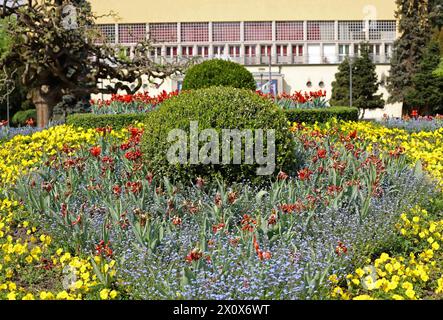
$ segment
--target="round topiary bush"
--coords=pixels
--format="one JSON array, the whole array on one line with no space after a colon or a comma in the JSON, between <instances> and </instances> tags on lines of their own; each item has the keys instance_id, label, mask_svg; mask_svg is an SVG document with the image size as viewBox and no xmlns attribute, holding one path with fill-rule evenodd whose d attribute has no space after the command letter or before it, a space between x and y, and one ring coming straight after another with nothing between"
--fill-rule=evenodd
<instances>
[{"instance_id":1,"label":"round topiary bush","mask_svg":"<svg viewBox=\"0 0 443 320\"><path fill-rule=\"evenodd\" d=\"M227 86L237 88L243 88L255 91L256 89L256 83L251 73L242 65L232 62L219 59L212 59L196 65L187 70L183 84L183 89L188 90L206 88L214 86Z\"/></svg>"},{"instance_id":2,"label":"round topiary bush","mask_svg":"<svg viewBox=\"0 0 443 320\"><path fill-rule=\"evenodd\" d=\"M247 180L253 183L268 181L270 175L275 175L281 170L291 174L296 170L295 143L289 130L287 120L282 110L271 101L263 98L248 90L225 87L213 87L184 93L164 102L159 109L147 115L144 135L142 141L142 149L147 167L156 174L186 183L199 177L213 181L217 178L229 182L239 182ZM236 145L228 134L239 134ZM274 157L268 147L275 145ZM207 148L210 142L214 143L212 148ZM262 171L259 176L257 171L259 167ZM253 142L253 152L249 148ZM227 131L230 129L237 129L237 131ZM274 129L274 138L271 137ZM261 155L260 150L265 150ZM263 155L262 160L257 161Z\"/></svg>"}]
</instances>

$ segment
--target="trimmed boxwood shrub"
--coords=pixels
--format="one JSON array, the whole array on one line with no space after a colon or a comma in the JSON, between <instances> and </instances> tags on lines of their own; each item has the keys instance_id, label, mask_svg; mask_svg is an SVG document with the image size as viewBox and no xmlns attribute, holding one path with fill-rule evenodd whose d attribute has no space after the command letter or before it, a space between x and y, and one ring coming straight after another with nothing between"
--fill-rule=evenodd
<instances>
[{"instance_id":1,"label":"trimmed boxwood shrub","mask_svg":"<svg viewBox=\"0 0 443 320\"><path fill-rule=\"evenodd\" d=\"M11 120L12 124L16 125L17 126L22 126L26 125L26 121L31 118L35 121L37 120L37 116L36 109L28 109L30 110L19 111L15 113Z\"/></svg>"},{"instance_id":2,"label":"trimmed boxwood shrub","mask_svg":"<svg viewBox=\"0 0 443 320\"><path fill-rule=\"evenodd\" d=\"M218 59L214 59L212 60L208 60L194 66L187 70L183 83L183 90L189 90L212 87L213 86L227 86L237 88L243 88L255 91L256 89L256 83L252 74L242 65L229 61Z\"/></svg>"},{"instance_id":3,"label":"trimmed boxwood shrub","mask_svg":"<svg viewBox=\"0 0 443 320\"><path fill-rule=\"evenodd\" d=\"M326 122L330 119L335 117L339 120L350 121L357 121L359 117L359 112L357 108L345 107L328 107L330 108L312 109L289 109L285 111L287 118L291 123L294 122L303 123L301 122L309 123L313 123L317 122L322 123Z\"/></svg>"},{"instance_id":4,"label":"trimmed boxwood shrub","mask_svg":"<svg viewBox=\"0 0 443 320\"><path fill-rule=\"evenodd\" d=\"M76 127L91 128L96 128L110 126L115 130L119 130L137 122L144 122L146 118L147 114L123 114L101 115L89 114L79 114L69 115L66 122L68 125L72 125Z\"/></svg>"},{"instance_id":5,"label":"trimmed boxwood shrub","mask_svg":"<svg viewBox=\"0 0 443 320\"><path fill-rule=\"evenodd\" d=\"M221 164L222 152L221 129L249 129L253 131L255 147L255 129L263 129L266 137L266 130L275 129L276 156L274 176L281 170L292 174L296 169L295 143L288 129L288 122L282 110L272 102L259 96L253 92L245 89L238 89L226 87L212 87L188 92L164 102L159 109L148 114L142 144L142 150L147 167L155 173L164 176L186 183L199 177L213 181L217 178L229 182L240 182L245 180L255 183L269 181L269 176L257 176L256 170L259 166L254 159L254 164L245 164L244 157L245 146L242 142L242 161L239 165L230 164ZM198 132L207 129L215 129L219 135L220 147L220 164L190 164L190 121L198 121ZM174 129L180 129L186 132L187 144L187 164L170 164L167 159L168 150L175 142L168 142L168 134ZM204 144L200 141L199 146L199 151ZM269 144L265 143L264 147L265 151ZM231 156L233 150L231 145Z\"/></svg>"}]
</instances>

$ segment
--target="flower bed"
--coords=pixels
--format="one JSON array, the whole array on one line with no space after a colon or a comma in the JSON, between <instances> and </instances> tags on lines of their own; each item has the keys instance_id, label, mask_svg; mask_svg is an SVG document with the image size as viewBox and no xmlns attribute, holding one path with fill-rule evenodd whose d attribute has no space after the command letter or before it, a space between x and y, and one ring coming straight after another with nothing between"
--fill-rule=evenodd
<instances>
[{"instance_id":1,"label":"flower bed","mask_svg":"<svg viewBox=\"0 0 443 320\"><path fill-rule=\"evenodd\" d=\"M414 169L415 153L429 156L438 148L441 132L409 134L403 130L385 128L369 123L330 122L324 125L293 125L292 131L304 163L293 178L280 171L271 187L264 189L243 185L210 185L198 178L194 186L174 185L151 172L142 161L139 145L143 126L115 131L109 128L85 130L62 125L28 136L17 136L6 143L0 152L1 193L0 216L0 298L10 299L279 299L380 298L440 298L442 275L439 265L442 225L438 198L441 194L419 169ZM372 289L367 284L365 265L371 265L382 278ZM439 178L438 167L425 163L424 168ZM393 273L388 263L405 274L405 278Z\"/></svg>"}]
</instances>

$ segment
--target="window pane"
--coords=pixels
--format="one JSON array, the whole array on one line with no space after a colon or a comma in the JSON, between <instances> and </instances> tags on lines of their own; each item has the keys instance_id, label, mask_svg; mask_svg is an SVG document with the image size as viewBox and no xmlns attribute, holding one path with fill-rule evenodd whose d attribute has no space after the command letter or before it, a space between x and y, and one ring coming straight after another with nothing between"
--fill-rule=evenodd
<instances>
[{"instance_id":1,"label":"window pane","mask_svg":"<svg viewBox=\"0 0 443 320\"><path fill-rule=\"evenodd\" d=\"M146 40L146 24L121 24L117 27L119 27L119 43L135 43Z\"/></svg>"},{"instance_id":2,"label":"window pane","mask_svg":"<svg viewBox=\"0 0 443 320\"><path fill-rule=\"evenodd\" d=\"M152 41L155 42L159 43L166 42L176 42L178 41L177 32L177 24L175 23L153 23L149 25L150 36Z\"/></svg>"},{"instance_id":3,"label":"window pane","mask_svg":"<svg viewBox=\"0 0 443 320\"><path fill-rule=\"evenodd\" d=\"M232 41L236 42L240 41L240 23L236 22L215 22L217 23L213 23L213 41L228 42Z\"/></svg>"},{"instance_id":4,"label":"window pane","mask_svg":"<svg viewBox=\"0 0 443 320\"><path fill-rule=\"evenodd\" d=\"M209 24L207 23L182 23L181 26L181 41L184 42L208 42L209 40Z\"/></svg>"},{"instance_id":5,"label":"window pane","mask_svg":"<svg viewBox=\"0 0 443 320\"><path fill-rule=\"evenodd\" d=\"M339 29L339 40L349 41L358 40L365 40L366 38L366 33L364 29L364 22L362 21L340 21L338 25Z\"/></svg>"},{"instance_id":6,"label":"window pane","mask_svg":"<svg viewBox=\"0 0 443 320\"><path fill-rule=\"evenodd\" d=\"M382 40L384 41L395 40L396 36L396 21L392 21L382 20L380 21L370 21L369 28L369 36L370 40Z\"/></svg>"},{"instance_id":7,"label":"window pane","mask_svg":"<svg viewBox=\"0 0 443 320\"><path fill-rule=\"evenodd\" d=\"M307 26L307 34L308 40L334 40L335 34L334 29L335 31L334 22L332 21L308 21Z\"/></svg>"},{"instance_id":8,"label":"window pane","mask_svg":"<svg viewBox=\"0 0 443 320\"><path fill-rule=\"evenodd\" d=\"M281 22L276 22L276 37L277 41L289 40L303 40L303 22L301 21L295 21L291 22L287 21L283 21Z\"/></svg>"},{"instance_id":9,"label":"window pane","mask_svg":"<svg viewBox=\"0 0 443 320\"><path fill-rule=\"evenodd\" d=\"M272 22L245 22L245 41L272 41Z\"/></svg>"}]
</instances>

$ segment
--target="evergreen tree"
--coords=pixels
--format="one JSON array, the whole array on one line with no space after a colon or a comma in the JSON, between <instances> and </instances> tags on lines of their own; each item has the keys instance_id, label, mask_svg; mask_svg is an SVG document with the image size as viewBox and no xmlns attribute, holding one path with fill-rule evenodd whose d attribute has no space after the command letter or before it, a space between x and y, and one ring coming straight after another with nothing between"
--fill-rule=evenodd
<instances>
[{"instance_id":1,"label":"evergreen tree","mask_svg":"<svg viewBox=\"0 0 443 320\"><path fill-rule=\"evenodd\" d=\"M360 49L361 54L352 64L352 86L353 106L354 106L360 109L362 118L367 109L383 108L385 103L381 94L376 94L379 88L378 78L376 72L376 67L371 58L369 46L366 44L361 44ZM339 71L336 75L336 81L333 82L331 105L350 105L350 82L349 61L347 58L339 67Z\"/></svg>"},{"instance_id":2,"label":"evergreen tree","mask_svg":"<svg viewBox=\"0 0 443 320\"><path fill-rule=\"evenodd\" d=\"M332 82L332 95L329 103L333 106L350 106L350 66L349 59L347 56L344 61L338 66L338 71L335 75L335 81Z\"/></svg>"},{"instance_id":3,"label":"evergreen tree","mask_svg":"<svg viewBox=\"0 0 443 320\"><path fill-rule=\"evenodd\" d=\"M434 73L440 64L441 54L438 40L435 36L429 44L426 49L417 73L412 78L413 87L406 95L407 100L416 108L420 111L420 114L426 114L443 113L443 78Z\"/></svg>"},{"instance_id":4,"label":"evergreen tree","mask_svg":"<svg viewBox=\"0 0 443 320\"><path fill-rule=\"evenodd\" d=\"M412 80L413 76L417 73L420 62L423 55L423 51L427 44L430 36L429 13L430 8L428 0L396 0L397 7L396 16L398 23L398 29L400 36L395 42L393 56L391 60L391 68L387 83L387 87L390 94L389 102L403 102L405 111L410 110L410 103L405 99L407 94L413 86Z\"/></svg>"}]
</instances>

